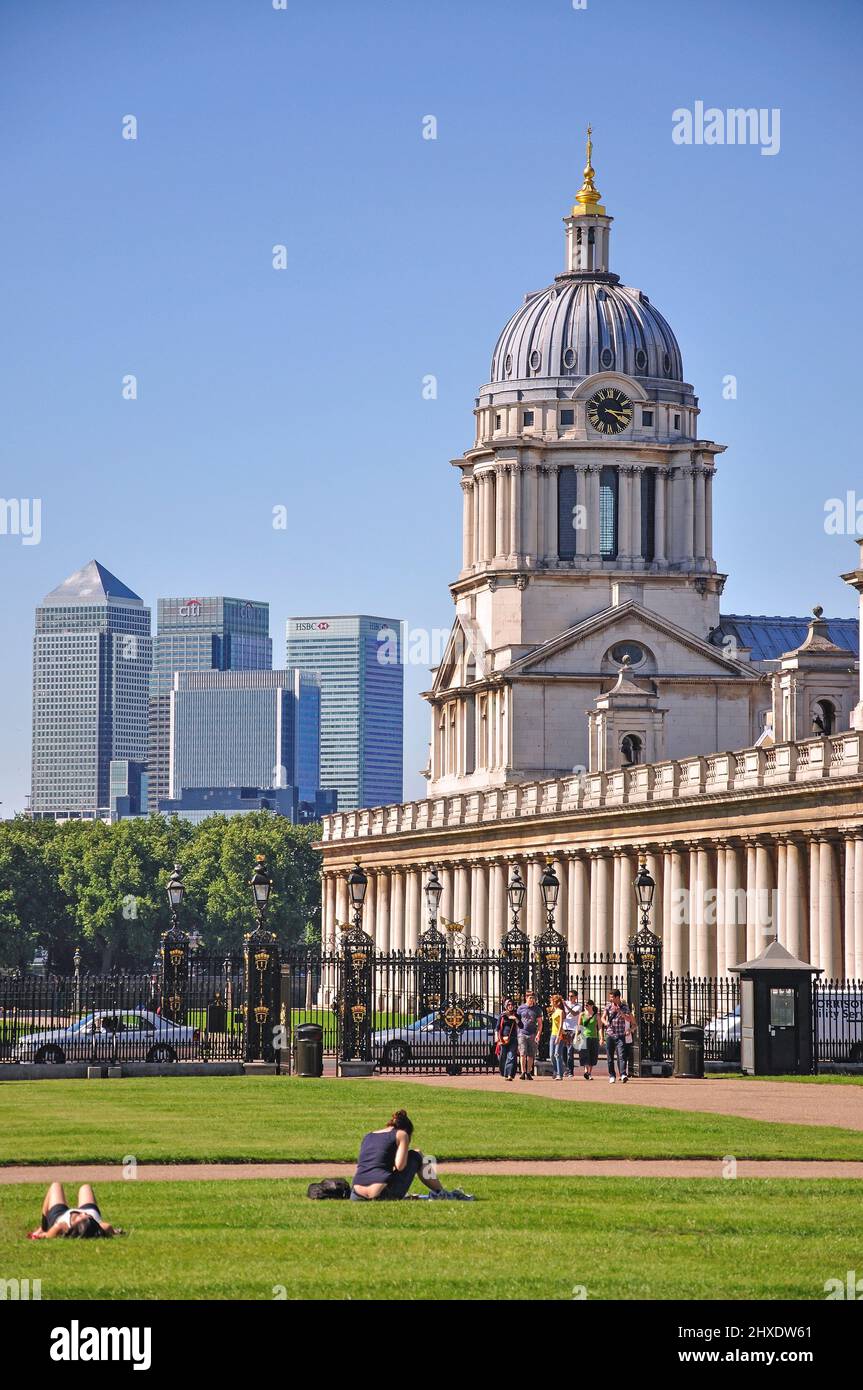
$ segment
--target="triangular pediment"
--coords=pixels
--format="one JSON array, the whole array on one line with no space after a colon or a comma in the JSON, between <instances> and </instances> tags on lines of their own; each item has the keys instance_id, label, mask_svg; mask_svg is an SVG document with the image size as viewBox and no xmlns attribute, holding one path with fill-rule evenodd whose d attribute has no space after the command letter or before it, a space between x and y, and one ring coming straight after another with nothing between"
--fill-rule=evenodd
<instances>
[{"instance_id":1,"label":"triangular pediment","mask_svg":"<svg viewBox=\"0 0 863 1390\"><path fill-rule=\"evenodd\" d=\"M742 678L752 681L759 679L759 673L749 665L735 660L710 643L679 627L668 619L631 600L623 604L602 611L562 632L512 663L504 674L508 677L543 675L596 675L609 648L619 642L630 641L642 644L655 659L643 673L661 677L710 675Z\"/></svg>"},{"instance_id":2,"label":"triangular pediment","mask_svg":"<svg viewBox=\"0 0 863 1390\"><path fill-rule=\"evenodd\" d=\"M453 624L441 661L435 672L431 690L432 695L444 694L448 691L459 689L485 675L483 656L484 647L476 624L458 615Z\"/></svg>"}]
</instances>

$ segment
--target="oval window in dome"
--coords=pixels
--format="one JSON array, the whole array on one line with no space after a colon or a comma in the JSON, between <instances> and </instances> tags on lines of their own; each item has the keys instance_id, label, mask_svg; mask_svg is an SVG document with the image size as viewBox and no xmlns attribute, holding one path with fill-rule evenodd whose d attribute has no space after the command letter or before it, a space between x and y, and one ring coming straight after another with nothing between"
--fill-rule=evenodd
<instances>
[{"instance_id":1,"label":"oval window in dome","mask_svg":"<svg viewBox=\"0 0 863 1390\"><path fill-rule=\"evenodd\" d=\"M664 371L667 376L671 376L671 360L669 352L665 352L663 356L663 363Z\"/></svg>"},{"instance_id":2,"label":"oval window in dome","mask_svg":"<svg viewBox=\"0 0 863 1390\"><path fill-rule=\"evenodd\" d=\"M639 644L633 641L624 641L616 644L611 648L609 655L614 663L622 664L627 656L632 667L638 665L645 660L645 651Z\"/></svg>"},{"instance_id":3,"label":"oval window in dome","mask_svg":"<svg viewBox=\"0 0 863 1390\"><path fill-rule=\"evenodd\" d=\"M505 373L508 375L510 375L512 371L513 361L511 354L507 354L504 365Z\"/></svg>"},{"instance_id":4,"label":"oval window in dome","mask_svg":"<svg viewBox=\"0 0 863 1390\"><path fill-rule=\"evenodd\" d=\"M568 371L574 368L576 364L576 354L574 350L568 347L564 352L563 357L563 362L564 366Z\"/></svg>"},{"instance_id":5,"label":"oval window in dome","mask_svg":"<svg viewBox=\"0 0 863 1390\"><path fill-rule=\"evenodd\" d=\"M540 353L536 350L532 350L529 360L531 369L535 371L539 369L541 362L541 358Z\"/></svg>"},{"instance_id":6,"label":"oval window in dome","mask_svg":"<svg viewBox=\"0 0 863 1390\"><path fill-rule=\"evenodd\" d=\"M635 363L637 371L644 371L647 366L647 353L642 349L640 348L636 350L635 357Z\"/></svg>"},{"instance_id":7,"label":"oval window in dome","mask_svg":"<svg viewBox=\"0 0 863 1390\"><path fill-rule=\"evenodd\" d=\"M612 368L614 361L614 356L613 352L610 348L606 347L602 349L600 356L600 363L603 368Z\"/></svg>"}]
</instances>

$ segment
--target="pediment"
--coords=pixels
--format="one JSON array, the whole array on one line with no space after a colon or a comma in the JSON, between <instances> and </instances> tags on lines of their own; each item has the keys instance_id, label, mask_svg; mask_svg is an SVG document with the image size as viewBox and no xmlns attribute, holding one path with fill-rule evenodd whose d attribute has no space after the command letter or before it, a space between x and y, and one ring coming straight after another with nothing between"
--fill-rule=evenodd
<instances>
[{"instance_id":1,"label":"pediment","mask_svg":"<svg viewBox=\"0 0 863 1390\"><path fill-rule=\"evenodd\" d=\"M511 664L505 674L509 677L544 675L582 675L613 674L612 667L602 665L610 648L621 641L636 642L644 648L647 658L641 669L633 667L635 677L673 677L724 676L757 681L760 674L749 665L735 660L710 643L683 629L664 617L632 601L604 610L564 631Z\"/></svg>"}]
</instances>

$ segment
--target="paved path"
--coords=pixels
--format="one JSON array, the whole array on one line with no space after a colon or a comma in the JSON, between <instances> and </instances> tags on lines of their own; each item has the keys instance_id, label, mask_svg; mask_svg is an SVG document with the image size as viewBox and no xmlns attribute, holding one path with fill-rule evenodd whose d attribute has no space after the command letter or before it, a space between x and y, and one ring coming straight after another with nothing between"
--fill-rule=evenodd
<instances>
[{"instance_id":1,"label":"paved path","mask_svg":"<svg viewBox=\"0 0 863 1390\"><path fill-rule=\"evenodd\" d=\"M724 1175L722 1160L451 1160L440 1165L440 1172L450 1181L471 1176L512 1175L583 1177L720 1178ZM137 1181L194 1181L236 1179L247 1180L352 1176L355 1164L331 1163L189 1164L139 1164ZM779 1178L863 1178L863 1161L738 1160L736 1177ZM71 1189L76 1183L89 1182L94 1184L124 1180L124 1172L119 1165L68 1165L1 1167L0 1185L24 1182L45 1185L54 1180L65 1182Z\"/></svg>"},{"instance_id":2,"label":"paved path","mask_svg":"<svg viewBox=\"0 0 863 1390\"><path fill-rule=\"evenodd\" d=\"M459 1076L416 1074L402 1076L406 1083L540 1096L571 1103L590 1101L626 1107L635 1105L731 1115L765 1121L828 1126L863 1131L863 1086L738 1079L727 1080L668 1078L636 1078L625 1084L609 1085L607 1073L597 1070L594 1081L587 1084L579 1074L573 1081L539 1077L533 1083L507 1082L494 1073L466 1074ZM378 1073L377 1077L391 1084L397 1077Z\"/></svg>"}]
</instances>

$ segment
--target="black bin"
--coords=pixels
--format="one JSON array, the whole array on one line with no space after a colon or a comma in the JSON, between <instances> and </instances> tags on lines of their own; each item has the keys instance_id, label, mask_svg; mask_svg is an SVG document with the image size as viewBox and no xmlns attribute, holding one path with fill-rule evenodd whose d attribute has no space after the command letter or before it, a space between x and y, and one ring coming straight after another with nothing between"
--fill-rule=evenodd
<instances>
[{"instance_id":1,"label":"black bin","mask_svg":"<svg viewBox=\"0 0 863 1390\"><path fill-rule=\"evenodd\" d=\"M674 1077L704 1078L705 1035L703 1025L683 1024L677 1029L674 1041Z\"/></svg>"},{"instance_id":2,"label":"black bin","mask_svg":"<svg viewBox=\"0 0 863 1390\"><path fill-rule=\"evenodd\" d=\"M304 1023L296 1027L294 1035L294 1074L301 1077L320 1077L323 1073L323 1030L321 1026L311 1023Z\"/></svg>"},{"instance_id":3,"label":"black bin","mask_svg":"<svg viewBox=\"0 0 863 1390\"><path fill-rule=\"evenodd\" d=\"M207 1033L223 1033L227 1031L227 1008L221 997L217 996L207 1007Z\"/></svg>"}]
</instances>

